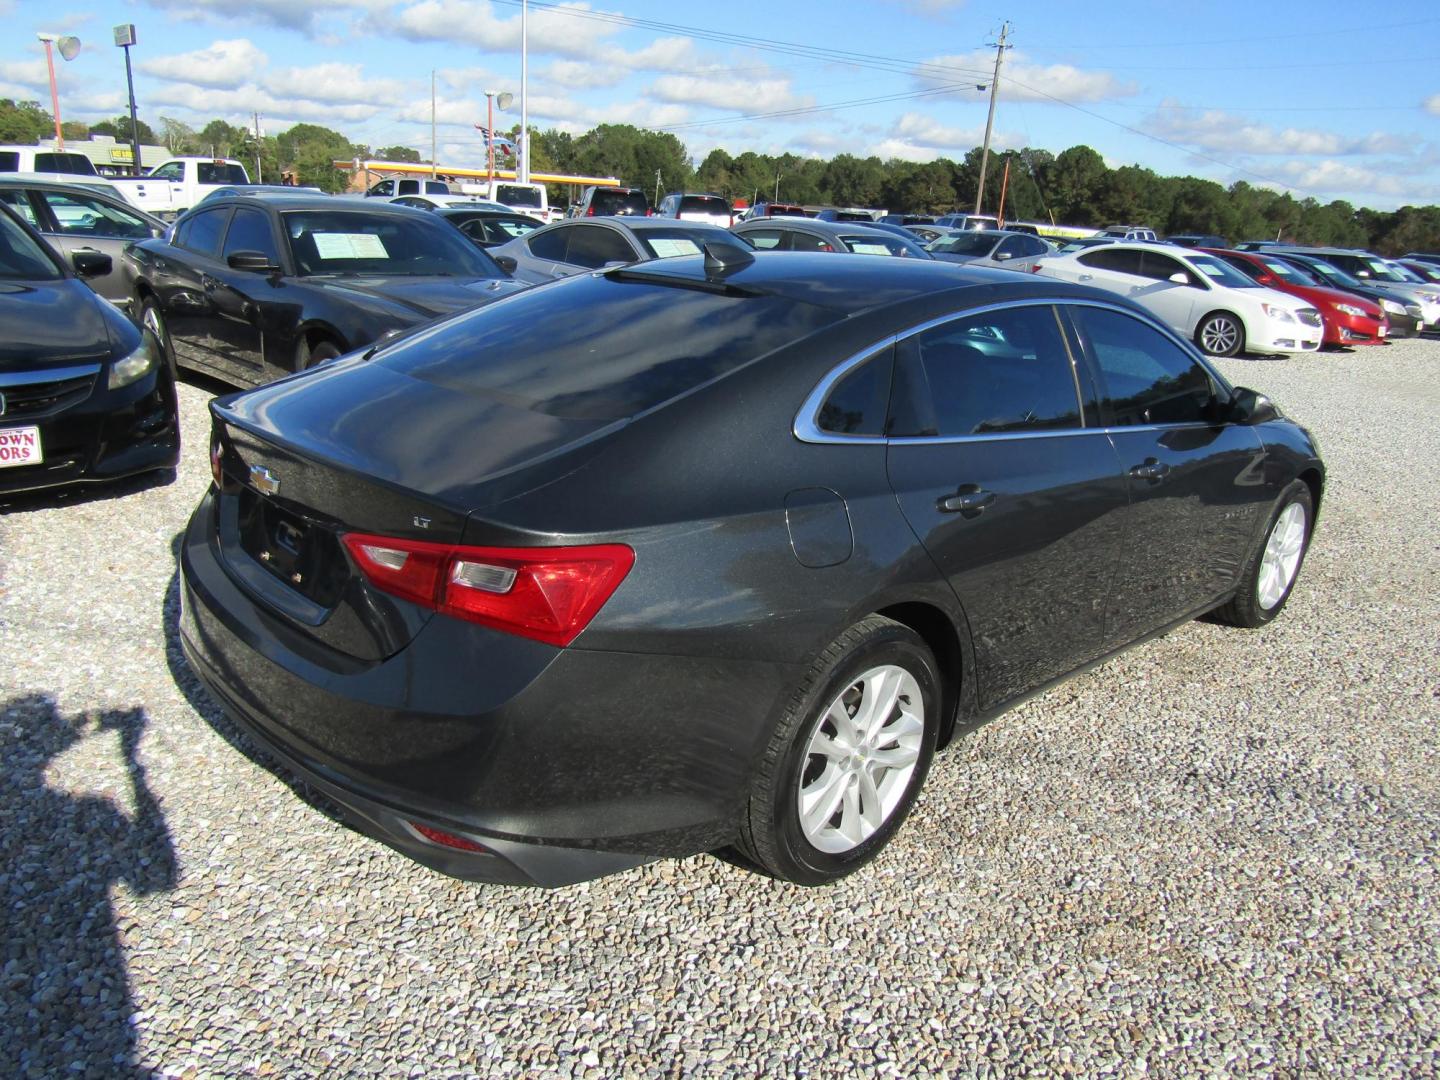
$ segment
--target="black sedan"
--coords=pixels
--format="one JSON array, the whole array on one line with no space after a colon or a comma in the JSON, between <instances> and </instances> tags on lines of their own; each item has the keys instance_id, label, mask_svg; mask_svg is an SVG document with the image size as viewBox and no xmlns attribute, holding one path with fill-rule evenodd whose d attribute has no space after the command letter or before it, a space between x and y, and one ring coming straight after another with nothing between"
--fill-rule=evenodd
<instances>
[{"instance_id":1,"label":"black sedan","mask_svg":"<svg viewBox=\"0 0 1440 1080\"><path fill-rule=\"evenodd\" d=\"M380 336L443 315L488 303L522 287L452 227L423 212L370 200L339 200L327 196L258 194L209 200L178 220L170 237L139 242L126 249L124 268L140 319L163 342L176 365L200 370L236 385L257 385L372 343Z\"/></svg>"},{"instance_id":2,"label":"black sedan","mask_svg":"<svg viewBox=\"0 0 1440 1080\"><path fill-rule=\"evenodd\" d=\"M183 650L216 699L282 761L346 808L356 826L429 866L469 879L552 885L736 844L750 863L784 880L822 884L858 868L890 841L912 805L936 748L1081 667L1208 611L1246 628L1273 620L1290 598L1321 500L1324 469L1308 433L1255 392L1231 387L1190 345L1126 300L1078 285L914 259L721 251L581 275L519 295L360 356L212 405L214 481L182 538Z\"/></svg>"},{"instance_id":3,"label":"black sedan","mask_svg":"<svg viewBox=\"0 0 1440 1080\"><path fill-rule=\"evenodd\" d=\"M528 215L513 212L452 206L440 208L434 211L436 216L456 227L479 247L489 249L526 235L540 228L543 224L535 218Z\"/></svg>"},{"instance_id":4,"label":"black sedan","mask_svg":"<svg viewBox=\"0 0 1440 1080\"><path fill-rule=\"evenodd\" d=\"M711 224L673 219L628 215L578 218L549 224L489 250L500 266L526 283L542 283L605 267L698 254L707 245L722 245L738 251L743 244L727 230Z\"/></svg>"},{"instance_id":5,"label":"black sedan","mask_svg":"<svg viewBox=\"0 0 1440 1080\"><path fill-rule=\"evenodd\" d=\"M173 470L179 457L179 433L173 375L154 336L138 329L113 306L97 296L11 208L0 203L0 492L10 493L86 481L104 481L155 470ZM70 256L79 274L88 277L109 272L110 256L96 252L79 252Z\"/></svg>"},{"instance_id":6,"label":"black sedan","mask_svg":"<svg viewBox=\"0 0 1440 1080\"><path fill-rule=\"evenodd\" d=\"M742 237L757 249L805 252L835 252L932 259L921 242L913 235L899 235L864 224L848 222L834 222L808 218L781 217L751 219L732 226L731 232Z\"/></svg>"}]
</instances>

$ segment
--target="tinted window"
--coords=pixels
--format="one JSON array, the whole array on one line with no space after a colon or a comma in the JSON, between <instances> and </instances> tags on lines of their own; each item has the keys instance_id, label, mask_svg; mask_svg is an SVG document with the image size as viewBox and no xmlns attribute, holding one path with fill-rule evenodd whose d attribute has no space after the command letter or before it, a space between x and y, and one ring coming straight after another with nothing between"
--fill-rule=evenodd
<instances>
[{"instance_id":1,"label":"tinted window","mask_svg":"<svg viewBox=\"0 0 1440 1080\"><path fill-rule=\"evenodd\" d=\"M28 280L52 280L62 277L54 263L34 240L6 213L0 211L0 278Z\"/></svg>"},{"instance_id":2,"label":"tinted window","mask_svg":"<svg viewBox=\"0 0 1440 1080\"><path fill-rule=\"evenodd\" d=\"M36 154L34 170L40 172L61 173L93 176L97 175L94 165L89 158L81 154L46 152Z\"/></svg>"},{"instance_id":3,"label":"tinted window","mask_svg":"<svg viewBox=\"0 0 1440 1080\"><path fill-rule=\"evenodd\" d=\"M565 259L568 263L592 269L598 269L611 262L629 263L636 260L637 255L623 236L605 227L580 225L571 228Z\"/></svg>"},{"instance_id":4,"label":"tinted window","mask_svg":"<svg viewBox=\"0 0 1440 1080\"><path fill-rule=\"evenodd\" d=\"M728 216L731 209L724 199L713 196L685 196L679 200L679 213L701 213Z\"/></svg>"},{"instance_id":5,"label":"tinted window","mask_svg":"<svg viewBox=\"0 0 1440 1080\"><path fill-rule=\"evenodd\" d=\"M897 256L906 256L915 254L902 238L868 234L864 235L841 235L840 240L852 253Z\"/></svg>"},{"instance_id":6,"label":"tinted window","mask_svg":"<svg viewBox=\"0 0 1440 1080\"><path fill-rule=\"evenodd\" d=\"M200 162L197 166L198 183L210 185L248 185L248 178L243 167L237 164L218 162Z\"/></svg>"},{"instance_id":7,"label":"tinted window","mask_svg":"<svg viewBox=\"0 0 1440 1080\"><path fill-rule=\"evenodd\" d=\"M224 258L241 251L259 252L266 255L273 265L278 265L280 261L268 216L262 211L238 207L231 222L226 238L223 253Z\"/></svg>"},{"instance_id":8,"label":"tinted window","mask_svg":"<svg viewBox=\"0 0 1440 1080\"><path fill-rule=\"evenodd\" d=\"M538 208L542 207L542 197L539 189L531 186L508 184L497 184L495 190L495 200L505 205Z\"/></svg>"},{"instance_id":9,"label":"tinted window","mask_svg":"<svg viewBox=\"0 0 1440 1080\"><path fill-rule=\"evenodd\" d=\"M637 191L620 191L608 189L595 189L588 209L596 216L619 215L635 215L644 216L649 208L648 202L643 194Z\"/></svg>"},{"instance_id":10,"label":"tinted window","mask_svg":"<svg viewBox=\"0 0 1440 1080\"><path fill-rule=\"evenodd\" d=\"M387 179L379 182L371 187L370 192L371 196L386 196L395 194L395 182L391 179Z\"/></svg>"},{"instance_id":11,"label":"tinted window","mask_svg":"<svg viewBox=\"0 0 1440 1080\"><path fill-rule=\"evenodd\" d=\"M777 250L782 248L784 235L780 230L772 229L758 229L754 230L745 230L741 235L759 250Z\"/></svg>"},{"instance_id":12,"label":"tinted window","mask_svg":"<svg viewBox=\"0 0 1440 1080\"><path fill-rule=\"evenodd\" d=\"M448 183L441 181L424 181L424 191L426 194L439 195L449 195Z\"/></svg>"},{"instance_id":13,"label":"tinted window","mask_svg":"<svg viewBox=\"0 0 1440 1080\"><path fill-rule=\"evenodd\" d=\"M1265 271L1247 260L1226 257L1225 261L1230 265L1253 280L1257 280L1263 275Z\"/></svg>"},{"instance_id":14,"label":"tinted window","mask_svg":"<svg viewBox=\"0 0 1440 1080\"><path fill-rule=\"evenodd\" d=\"M0 188L0 201L8 205L33 227L39 227L36 215L25 191L17 188Z\"/></svg>"},{"instance_id":15,"label":"tinted window","mask_svg":"<svg viewBox=\"0 0 1440 1080\"><path fill-rule=\"evenodd\" d=\"M0 151L0 172L14 172L19 171L19 154L15 151Z\"/></svg>"},{"instance_id":16,"label":"tinted window","mask_svg":"<svg viewBox=\"0 0 1440 1080\"><path fill-rule=\"evenodd\" d=\"M1023 256L1028 250L1023 238L1018 235L1002 241L995 251L995 258L1003 255L1014 258Z\"/></svg>"},{"instance_id":17,"label":"tinted window","mask_svg":"<svg viewBox=\"0 0 1440 1080\"><path fill-rule=\"evenodd\" d=\"M177 230L174 241L176 245L197 253L213 257L219 250L221 236L230 211L227 208L198 212L186 219Z\"/></svg>"},{"instance_id":18,"label":"tinted window","mask_svg":"<svg viewBox=\"0 0 1440 1080\"><path fill-rule=\"evenodd\" d=\"M979 257L987 256L996 243L996 238L982 233L970 232L943 237L935 241L931 248L931 252Z\"/></svg>"},{"instance_id":19,"label":"tinted window","mask_svg":"<svg viewBox=\"0 0 1440 1080\"><path fill-rule=\"evenodd\" d=\"M821 407L817 420L818 427L824 431L842 434L878 436L883 434L889 395L892 350L887 348L881 356L872 357L847 374L836 384Z\"/></svg>"},{"instance_id":20,"label":"tinted window","mask_svg":"<svg viewBox=\"0 0 1440 1080\"><path fill-rule=\"evenodd\" d=\"M1160 281L1168 280L1172 275L1178 274L1183 275L1187 282L1193 281L1193 277L1183 265L1174 259L1167 256L1148 251L1142 253L1140 272L1141 276Z\"/></svg>"},{"instance_id":21,"label":"tinted window","mask_svg":"<svg viewBox=\"0 0 1440 1080\"><path fill-rule=\"evenodd\" d=\"M575 226L568 226L532 237L527 243L530 251L537 258L561 262L565 261L569 234Z\"/></svg>"},{"instance_id":22,"label":"tinted window","mask_svg":"<svg viewBox=\"0 0 1440 1080\"><path fill-rule=\"evenodd\" d=\"M39 195L49 206L56 220L60 232L65 234L132 239L145 239L151 236L150 228L135 214L113 206L97 198L80 194L40 191Z\"/></svg>"},{"instance_id":23,"label":"tinted window","mask_svg":"<svg viewBox=\"0 0 1440 1080\"><path fill-rule=\"evenodd\" d=\"M1098 269L1130 274L1140 276L1141 251L1130 249L1119 249L1106 245L1078 256L1077 261L1084 265Z\"/></svg>"},{"instance_id":24,"label":"tinted window","mask_svg":"<svg viewBox=\"0 0 1440 1080\"><path fill-rule=\"evenodd\" d=\"M1106 309L1076 306L1073 311L1099 369L1109 422L1115 426L1212 422L1214 386L1206 370L1175 342L1136 318Z\"/></svg>"},{"instance_id":25,"label":"tinted window","mask_svg":"<svg viewBox=\"0 0 1440 1080\"><path fill-rule=\"evenodd\" d=\"M360 273L399 276L459 276L500 277L494 261L461 236L454 228L429 216L360 210L308 210L282 213L282 221L298 271L303 275Z\"/></svg>"},{"instance_id":26,"label":"tinted window","mask_svg":"<svg viewBox=\"0 0 1440 1080\"><path fill-rule=\"evenodd\" d=\"M159 167L150 174L154 178L172 181L184 181L184 170L183 163L177 162L172 162Z\"/></svg>"},{"instance_id":27,"label":"tinted window","mask_svg":"<svg viewBox=\"0 0 1440 1080\"><path fill-rule=\"evenodd\" d=\"M934 434L949 436L1072 428L1083 426L1075 377L1053 308L1037 305L1003 309L952 322L906 340L901 347L902 363L912 368L906 382L910 392L919 394L914 416L902 422L918 430L901 430L900 409L891 434Z\"/></svg>"},{"instance_id":28,"label":"tinted window","mask_svg":"<svg viewBox=\"0 0 1440 1080\"><path fill-rule=\"evenodd\" d=\"M789 250L808 252L833 251L834 247L824 238L797 231L792 231L790 238Z\"/></svg>"},{"instance_id":29,"label":"tinted window","mask_svg":"<svg viewBox=\"0 0 1440 1080\"><path fill-rule=\"evenodd\" d=\"M398 343L374 359L392 370L469 395L500 400L552 416L605 420L634 415L840 320L837 312L775 296L738 297L636 281L614 281L605 276L582 275L545 288L525 291L453 319L436 330ZM567 312L564 320L554 318L558 303Z\"/></svg>"}]
</instances>

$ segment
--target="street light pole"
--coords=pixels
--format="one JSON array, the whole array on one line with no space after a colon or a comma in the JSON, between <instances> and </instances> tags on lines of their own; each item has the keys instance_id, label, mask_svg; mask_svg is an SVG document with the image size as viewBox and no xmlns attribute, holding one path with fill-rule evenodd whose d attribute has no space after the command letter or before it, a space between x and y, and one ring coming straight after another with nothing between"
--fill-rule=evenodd
<instances>
[{"instance_id":1,"label":"street light pole","mask_svg":"<svg viewBox=\"0 0 1440 1080\"><path fill-rule=\"evenodd\" d=\"M981 209L994 118L999 86L999 75L1004 52L1007 47L1008 21L1002 25L997 48L994 71L990 88L991 93L982 153L980 173L976 196L974 213L978 215Z\"/></svg>"},{"instance_id":2,"label":"street light pole","mask_svg":"<svg viewBox=\"0 0 1440 1080\"><path fill-rule=\"evenodd\" d=\"M137 42L134 24L123 24L113 28L115 45L124 49L131 130L132 165L132 176L142 176L142 166L140 144L138 132L138 118L134 92L130 48Z\"/></svg>"},{"instance_id":3,"label":"street light pole","mask_svg":"<svg viewBox=\"0 0 1440 1080\"><path fill-rule=\"evenodd\" d=\"M71 60L79 53L81 43L77 37L38 32L37 38L44 44L52 102L56 149L64 150L64 143L55 70L53 59L52 44L58 47L63 59Z\"/></svg>"},{"instance_id":4,"label":"street light pole","mask_svg":"<svg viewBox=\"0 0 1440 1080\"><path fill-rule=\"evenodd\" d=\"M530 165L528 127L528 5L527 0L522 0L521 33L521 124L517 181L522 184L530 184Z\"/></svg>"}]
</instances>

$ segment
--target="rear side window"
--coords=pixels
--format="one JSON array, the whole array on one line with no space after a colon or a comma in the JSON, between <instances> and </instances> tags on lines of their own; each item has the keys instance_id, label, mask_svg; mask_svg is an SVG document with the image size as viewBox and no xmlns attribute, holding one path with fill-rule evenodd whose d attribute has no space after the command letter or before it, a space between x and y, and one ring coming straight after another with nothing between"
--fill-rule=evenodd
<instances>
[{"instance_id":1,"label":"rear side window","mask_svg":"<svg viewBox=\"0 0 1440 1080\"><path fill-rule=\"evenodd\" d=\"M177 229L174 240L175 245L204 256L215 257L219 251L221 237L230 212L228 208L197 212L186 219Z\"/></svg>"},{"instance_id":2,"label":"rear side window","mask_svg":"<svg viewBox=\"0 0 1440 1080\"><path fill-rule=\"evenodd\" d=\"M755 247L760 250L778 250L783 248L784 233L776 229L757 229L755 230L747 230L740 234Z\"/></svg>"},{"instance_id":3,"label":"rear side window","mask_svg":"<svg viewBox=\"0 0 1440 1080\"><path fill-rule=\"evenodd\" d=\"M0 151L0 172L14 172L19 171L19 154L15 151Z\"/></svg>"},{"instance_id":4,"label":"rear side window","mask_svg":"<svg viewBox=\"0 0 1440 1080\"><path fill-rule=\"evenodd\" d=\"M580 225L569 230L569 242L565 257L566 262L590 269L598 269L612 262L627 263L635 261L637 257L630 245L622 236L606 227L594 225Z\"/></svg>"},{"instance_id":5,"label":"rear side window","mask_svg":"<svg viewBox=\"0 0 1440 1080\"><path fill-rule=\"evenodd\" d=\"M199 184L214 185L248 185L248 178L243 168L239 165L221 162L200 162L197 167L197 176Z\"/></svg>"},{"instance_id":6,"label":"rear side window","mask_svg":"<svg viewBox=\"0 0 1440 1080\"><path fill-rule=\"evenodd\" d=\"M89 158L81 154L57 152L36 153L34 168L36 172L43 172L93 176L97 175L94 165Z\"/></svg>"},{"instance_id":7,"label":"rear side window","mask_svg":"<svg viewBox=\"0 0 1440 1080\"><path fill-rule=\"evenodd\" d=\"M562 227L532 238L526 242L531 253L537 258L561 262L565 261L568 238L569 234L575 226Z\"/></svg>"},{"instance_id":8,"label":"rear side window","mask_svg":"<svg viewBox=\"0 0 1440 1080\"><path fill-rule=\"evenodd\" d=\"M898 362L908 370L903 381L910 400L898 403L890 434L958 436L1079 428L1084 424L1075 374L1054 309L1046 304L1002 309L956 320L908 339L900 344Z\"/></svg>"},{"instance_id":9,"label":"rear side window","mask_svg":"<svg viewBox=\"0 0 1440 1080\"><path fill-rule=\"evenodd\" d=\"M828 240L805 232L793 231L791 237L790 250L804 252L816 252L833 251L834 247Z\"/></svg>"},{"instance_id":10,"label":"rear side window","mask_svg":"<svg viewBox=\"0 0 1440 1080\"><path fill-rule=\"evenodd\" d=\"M25 191L20 188L0 188L0 201L11 207L31 226L39 229L39 223L35 212Z\"/></svg>"},{"instance_id":11,"label":"rear side window","mask_svg":"<svg viewBox=\"0 0 1440 1080\"><path fill-rule=\"evenodd\" d=\"M582 275L543 288L521 292L451 320L436 330L396 344L373 361L400 373L462 393L499 400L551 416L592 420L620 419L641 412L839 321L838 312L774 296L737 297L640 281L615 281L603 275ZM566 319L553 318L562 289Z\"/></svg>"},{"instance_id":12,"label":"rear side window","mask_svg":"<svg viewBox=\"0 0 1440 1080\"><path fill-rule=\"evenodd\" d=\"M237 208L227 233L223 254L227 260L230 255L243 251L258 252L268 256L272 265L279 265L280 261L269 218L263 211L246 208Z\"/></svg>"},{"instance_id":13,"label":"rear side window","mask_svg":"<svg viewBox=\"0 0 1440 1080\"><path fill-rule=\"evenodd\" d=\"M1140 276L1142 251L1130 249L1119 249L1105 245L1077 257L1077 261L1089 267Z\"/></svg>"},{"instance_id":14,"label":"rear side window","mask_svg":"<svg viewBox=\"0 0 1440 1080\"><path fill-rule=\"evenodd\" d=\"M1078 306L1071 310L1099 370L1109 425L1122 426L1213 422L1214 385L1206 370L1175 342L1135 317L1108 309Z\"/></svg>"},{"instance_id":15,"label":"rear side window","mask_svg":"<svg viewBox=\"0 0 1440 1080\"><path fill-rule=\"evenodd\" d=\"M869 358L838 381L821 406L817 419L818 429L830 433L863 436L883 436L889 397L893 350L887 347L882 354Z\"/></svg>"},{"instance_id":16,"label":"rear side window","mask_svg":"<svg viewBox=\"0 0 1440 1080\"><path fill-rule=\"evenodd\" d=\"M712 196L685 196L679 200L679 213L701 213L728 216L731 209L724 199Z\"/></svg>"}]
</instances>

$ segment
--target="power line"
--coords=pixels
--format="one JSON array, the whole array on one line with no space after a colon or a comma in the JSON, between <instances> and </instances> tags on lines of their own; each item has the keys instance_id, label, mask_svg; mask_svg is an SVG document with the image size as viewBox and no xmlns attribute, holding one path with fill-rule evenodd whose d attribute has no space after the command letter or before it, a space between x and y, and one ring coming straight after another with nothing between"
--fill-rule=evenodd
<instances>
[{"instance_id":1,"label":"power line","mask_svg":"<svg viewBox=\"0 0 1440 1080\"><path fill-rule=\"evenodd\" d=\"M1239 44L1254 44L1273 45L1277 39L1277 35L1266 35L1262 37L1250 37L1202 40L1190 39L1183 41L1156 43L1139 43L1128 40L1122 41L1111 40L1099 43L1067 43L1063 45L1050 46L1043 44L1029 46L1034 49L1046 49L1059 52L1080 50L1121 49L1128 51L1140 49L1169 48L1175 47L1192 48L1216 45ZM1282 36L1285 40L1314 37L1363 34L1369 37L1380 31L1437 23L1440 18L1431 18L1384 24L1372 24L1364 26L1293 32L1288 32Z\"/></svg>"}]
</instances>

